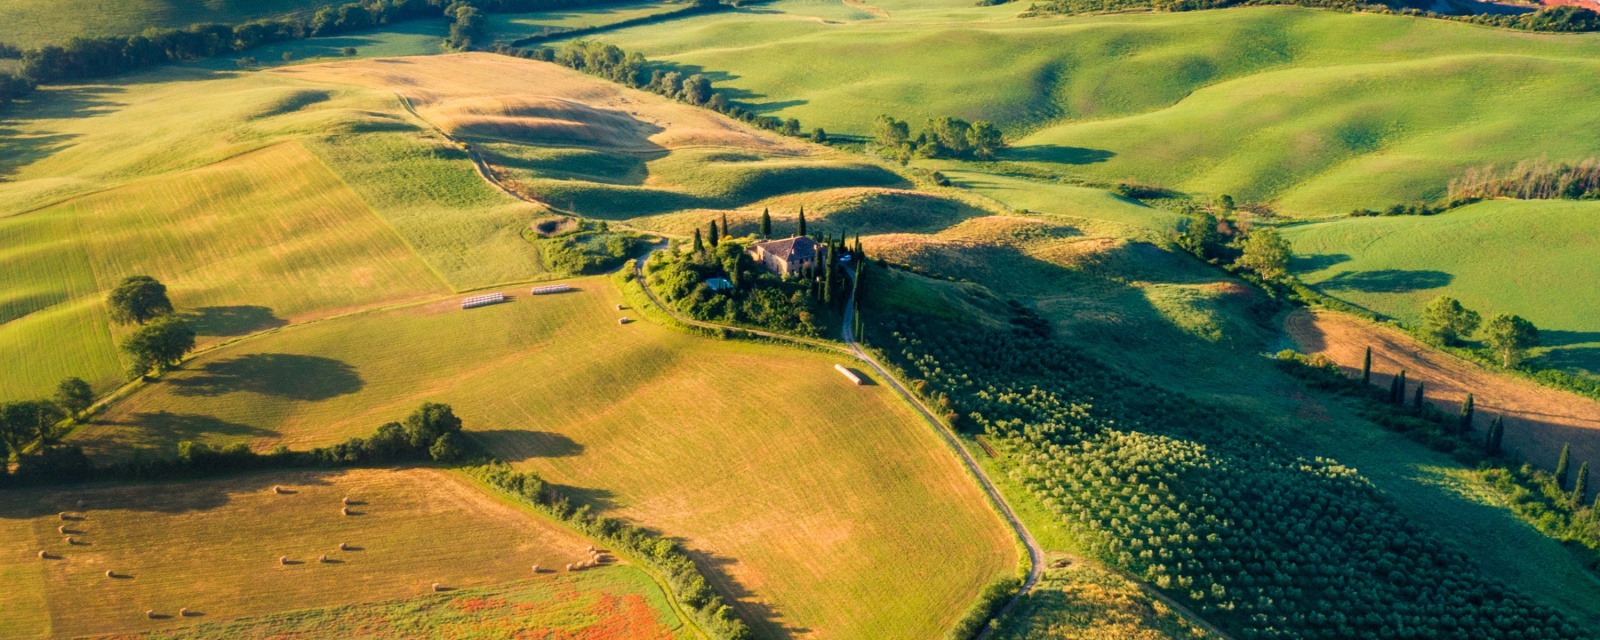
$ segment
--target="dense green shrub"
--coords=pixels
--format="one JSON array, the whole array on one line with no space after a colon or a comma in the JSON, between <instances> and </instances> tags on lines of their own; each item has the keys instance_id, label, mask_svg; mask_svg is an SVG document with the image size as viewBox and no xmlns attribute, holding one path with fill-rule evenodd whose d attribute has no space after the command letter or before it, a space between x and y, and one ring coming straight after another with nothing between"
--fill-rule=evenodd
<instances>
[{"instance_id":1,"label":"dense green shrub","mask_svg":"<svg viewBox=\"0 0 1600 640\"><path fill-rule=\"evenodd\" d=\"M747 640L753 637L749 627L715 592L684 549L675 542L615 519L592 514L587 506L574 507L570 500L536 475L515 471L504 465L493 464L475 471L476 476L489 485L514 496L545 513L564 521L605 543L619 548L643 561L648 567L665 576L671 590L703 629L718 640Z\"/></svg>"},{"instance_id":2,"label":"dense green shrub","mask_svg":"<svg viewBox=\"0 0 1600 640\"><path fill-rule=\"evenodd\" d=\"M541 259L548 270L559 273L590 274L601 272L615 267L640 251L646 243L641 235L631 232L611 232L605 222L581 221L577 229L534 241L539 248Z\"/></svg>"},{"instance_id":3,"label":"dense green shrub","mask_svg":"<svg viewBox=\"0 0 1600 640\"><path fill-rule=\"evenodd\" d=\"M1579 638L1581 632L1560 613L1479 572L1461 550L1425 531L1397 511L1388 498L1355 471L1328 459L1302 457L1245 425L1244 420L1174 392L1129 377L1068 346L1023 329L1003 332L920 317L899 317L889 324L892 356L903 369L922 381L926 396L960 416L959 426L1001 441L1013 452L1010 473L1071 527L1101 557L1145 579L1242 640L1266 638Z\"/></svg>"},{"instance_id":4,"label":"dense green shrub","mask_svg":"<svg viewBox=\"0 0 1600 640\"><path fill-rule=\"evenodd\" d=\"M995 580L985 587L977 599L968 610L945 635L945 640L971 640L977 637L988 623L1020 589L1022 582L1018 577L1006 576Z\"/></svg>"}]
</instances>

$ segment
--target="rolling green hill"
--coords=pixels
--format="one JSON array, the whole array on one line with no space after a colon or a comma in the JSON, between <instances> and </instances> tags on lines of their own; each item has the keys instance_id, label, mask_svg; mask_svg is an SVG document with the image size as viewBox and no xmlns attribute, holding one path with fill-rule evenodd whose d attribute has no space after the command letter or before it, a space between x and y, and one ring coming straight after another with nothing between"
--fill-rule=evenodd
<instances>
[{"instance_id":1,"label":"rolling green hill","mask_svg":"<svg viewBox=\"0 0 1600 640\"><path fill-rule=\"evenodd\" d=\"M1600 100L1600 36L1536 35L1423 19L1276 7L1178 13L1015 18L1017 7L881 6L887 17L832 17L812 2L776 2L758 11L724 13L601 34L598 39L709 73L737 99L760 105L765 112L840 133L866 134L875 115L887 112L918 126L928 117L950 116L997 121L1017 143L1003 159L1040 171L1103 181L1132 179L1196 193L1278 203L1286 216L1318 216L1441 196L1446 182L1464 167L1515 161L1547 153L1556 158L1585 156L1599 143L1579 105Z\"/></svg>"},{"instance_id":2,"label":"rolling green hill","mask_svg":"<svg viewBox=\"0 0 1600 640\"><path fill-rule=\"evenodd\" d=\"M0 41L21 47L63 43L76 36L135 35L149 27L181 28L197 23L237 23L265 17L304 12L337 3L330 0L117 0L113 1L69 0L0 0L0 24L7 25L0 35Z\"/></svg>"},{"instance_id":3,"label":"rolling green hill","mask_svg":"<svg viewBox=\"0 0 1600 640\"><path fill-rule=\"evenodd\" d=\"M1600 282L1600 262L1595 261L1600 234L1600 203L1569 201L1523 201L1502 200L1479 203L1437 216L1412 217L1351 218L1290 227L1283 234L1294 244L1296 273L1322 291L1378 312L1416 323L1424 306L1438 295L1451 295L1486 318L1500 312L1524 316L1540 328L1545 365L1592 373L1600 372L1600 290L1574 284Z\"/></svg>"}]
</instances>

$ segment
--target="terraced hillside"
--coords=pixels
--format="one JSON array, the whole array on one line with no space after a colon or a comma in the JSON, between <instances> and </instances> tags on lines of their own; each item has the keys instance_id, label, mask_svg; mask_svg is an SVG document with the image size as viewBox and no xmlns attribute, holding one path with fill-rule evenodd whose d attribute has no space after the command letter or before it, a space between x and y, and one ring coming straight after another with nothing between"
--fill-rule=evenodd
<instances>
[{"instance_id":1,"label":"terraced hillside","mask_svg":"<svg viewBox=\"0 0 1600 640\"><path fill-rule=\"evenodd\" d=\"M1447 181L1465 167L1514 161L1547 153L1554 157L1585 157L1597 143L1577 104L1594 103L1600 38L1593 35L1533 35L1432 20L1276 7L1178 13L1016 18L1017 5L978 8L952 3L881 2L877 14L807 0L787 0L755 10L705 16L603 34L595 38L709 73L737 99L761 105L763 112L841 133L868 134L873 117L886 112L918 126L927 118L949 116L997 121L1018 146L1002 159L1028 170L1102 181L1135 180L1210 196L1226 193L1245 200L1276 203L1286 216L1318 216L1441 196Z\"/></svg>"}]
</instances>

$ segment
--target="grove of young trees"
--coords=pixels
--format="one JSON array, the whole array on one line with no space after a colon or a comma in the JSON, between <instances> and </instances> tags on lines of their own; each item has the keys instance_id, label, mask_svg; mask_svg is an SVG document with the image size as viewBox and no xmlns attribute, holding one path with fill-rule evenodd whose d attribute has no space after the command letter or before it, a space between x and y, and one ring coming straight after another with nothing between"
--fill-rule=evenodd
<instances>
[{"instance_id":1,"label":"grove of young trees","mask_svg":"<svg viewBox=\"0 0 1600 640\"><path fill-rule=\"evenodd\" d=\"M1559 612L1480 572L1461 550L1413 524L1361 475L1333 460L1300 456L1249 428L1226 412L1117 372L1083 353L1030 331L1005 332L948 324L933 317L900 317L892 320L888 351L961 429L984 434L1010 451L1011 473L1107 560L1146 579L1242 640L1265 638L1539 638L1581 638L1583 633Z\"/></svg>"},{"instance_id":2,"label":"grove of young trees","mask_svg":"<svg viewBox=\"0 0 1600 640\"><path fill-rule=\"evenodd\" d=\"M983 160L993 159L1006 144L998 127L987 121L972 123L957 118L947 117L927 120L923 130L913 137L908 123L881 114L873 123L873 139L881 149L894 155L904 162L914 155L931 158L971 158Z\"/></svg>"}]
</instances>

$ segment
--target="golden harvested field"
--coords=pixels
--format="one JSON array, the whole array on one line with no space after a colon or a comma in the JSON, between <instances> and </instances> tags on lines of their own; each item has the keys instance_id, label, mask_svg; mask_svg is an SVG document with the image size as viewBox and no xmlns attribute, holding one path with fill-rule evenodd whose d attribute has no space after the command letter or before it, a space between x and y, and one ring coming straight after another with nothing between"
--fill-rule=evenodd
<instances>
[{"instance_id":1,"label":"golden harvested field","mask_svg":"<svg viewBox=\"0 0 1600 640\"><path fill-rule=\"evenodd\" d=\"M0 376L0 397L23 397L44 392L65 376L79 376L102 387L123 377L112 338L124 330L110 327L102 306L103 295L127 275L152 275L167 284L174 304L192 320L202 343L365 305L445 292L449 289L364 202L297 142L287 142L202 168L151 178L0 221L0 367L12 373Z\"/></svg>"},{"instance_id":2,"label":"golden harvested field","mask_svg":"<svg viewBox=\"0 0 1600 640\"><path fill-rule=\"evenodd\" d=\"M406 95L421 115L453 135L485 139L502 139L520 143L623 147L644 151L708 145L801 152L804 146L741 124L710 111L598 79L558 65L484 53L469 53L439 56L387 58L297 66L273 70L275 74L309 81L357 85Z\"/></svg>"},{"instance_id":3,"label":"golden harvested field","mask_svg":"<svg viewBox=\"0 0 1600 640\"><path fill-rule=\"evenodd\" d=\"M772 345L718 341L686 335L649 323L618 324L622 296L606 279L574 280L579 292L537 297L515 289L508 303L462 312L454 299L333 319L249 339L205 355L172 376L114 406L101 423L80 431L73 440L99 456L118 456L141 444L170 449L178 439L308 447L369 433L382 422L402 418L423 400L451 403L473 434L506 461L538 472L597 509L685 539L719 584L768 637L925 639L943 633L987 581L1015 566L1013 542L974 484L927 426L883 386L855 387L832 369L837 357Z\"/></svg>"},{"instance_id":4,"label":"golden harvested field","mask_svg":"<svg viewBox=\"0 0 1600 640\"><path fill-rule=\"evenodd\" d=\"M587 557L588 540L495 499L457 475L432 469L265 472L221 480L10 491L0 498L0 573L8 586L0 595L0 639L135 632L306 608L413 597L433 593L433 583L463 589L534 577L531 566L555 567ZM341 515L342 498L352 499L351 516ZM166 617L147 619L148 609ZM197 615L177 616L182 607ZM274 485L293 493L276 494Z\"/></svg>"}]
</instances>

